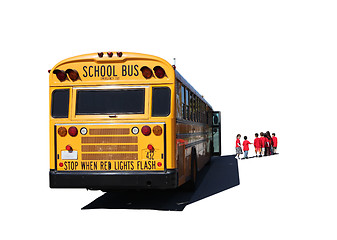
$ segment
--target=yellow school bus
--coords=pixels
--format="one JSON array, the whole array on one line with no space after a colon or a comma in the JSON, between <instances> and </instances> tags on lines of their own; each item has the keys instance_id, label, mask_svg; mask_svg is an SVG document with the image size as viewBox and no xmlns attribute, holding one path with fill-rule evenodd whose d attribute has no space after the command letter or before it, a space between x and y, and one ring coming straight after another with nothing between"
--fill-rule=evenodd
<instances>
[{"instance_id":1,"label":"yellow school bus","mask_svg":"<svg viewBox=\"0 0 337 240\"><path fill-rule=\"evenodd\" d=\"M50 170L49 179L51 188L84 188L96 190L143 188L165 189L178 187L187 182L193 187L196 181L197 173L209 162L212 155L221 155L220 112L213 112L212 108L202 96L185 80L174 67L161 58L144 54L124 52L100 52L72 57L59 62L49 71L50 121Z\"/></svg>"}]
</instances>

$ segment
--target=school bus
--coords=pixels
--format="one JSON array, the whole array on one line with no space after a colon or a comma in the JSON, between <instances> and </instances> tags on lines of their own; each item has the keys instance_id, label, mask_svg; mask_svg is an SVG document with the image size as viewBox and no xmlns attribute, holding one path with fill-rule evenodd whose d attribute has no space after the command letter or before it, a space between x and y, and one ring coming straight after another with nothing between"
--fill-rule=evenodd
<instances>
[{"instance_id":1,"label":"school bus","mask_svg":"<svg viewBox=\"0 0 337 240\"><path fill-rule=\"evenodd\" d=\"M164 189L175 188L187 183L193 188L199 171L210 161L212 155L221 155L220 112L215 112L203 97L183 78L175 68L166 61L158 57L144 54L124 52L100 52L72 57L59 62L49 71L50 121L50 165L49 180L51 188L85 188L93 190L128 189L134 188L143 189Z\"/></svg>"}]
</instances>

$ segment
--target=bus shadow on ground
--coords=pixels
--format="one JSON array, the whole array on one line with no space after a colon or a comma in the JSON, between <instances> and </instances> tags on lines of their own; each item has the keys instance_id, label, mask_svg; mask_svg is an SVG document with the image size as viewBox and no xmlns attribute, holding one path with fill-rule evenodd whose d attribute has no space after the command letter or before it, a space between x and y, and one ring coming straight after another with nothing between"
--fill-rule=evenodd
<instances>
[{"instance_id":1,"label":"bus shadow on ground","mask_svg":"<svg viewBox=\"0 0 337 240\"><path fill-rule=\"evenodd\" d=\"M239 176L237 160L232 154L228 156L213 157L210 163L199 173L195 192L186 190L183 186L181 188L170 190L143 190L139 191L135 190L118 190L106 193L101 196L82 208L82 209L148 209L155 210L178 211L183 211L186 206L193 203L233 187L239 185Z\"/></svg>"}]
</instances>

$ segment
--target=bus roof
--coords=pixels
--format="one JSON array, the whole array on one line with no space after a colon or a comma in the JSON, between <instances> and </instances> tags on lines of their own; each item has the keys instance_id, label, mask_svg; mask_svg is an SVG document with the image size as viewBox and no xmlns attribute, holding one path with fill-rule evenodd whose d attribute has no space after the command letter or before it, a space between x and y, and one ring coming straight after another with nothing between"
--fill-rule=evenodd
<instances>
[{"instance_id":1,"label":"bus roof","mask_svg":"<svg viewBox=\"0 0 337 240\"><path fill-rule=\"evenodd\" d=\"M65 59L56 64L53 69L57 68L57 67L66 63L72 63L80 61L85 61L99 63L103 63L116 62L120 63L124 62L128 60L152 60L166 64L171 66L167 61L159 57L153 55L138 53L128 52L101 52L99 53L94 53L84 54L68 58ZM107 54L112 53L111 57ZM120 53L121 55L122 56L117 55ZM100 57L100 54L102 54L102 57Z\"/></svg>"}]
</instances>

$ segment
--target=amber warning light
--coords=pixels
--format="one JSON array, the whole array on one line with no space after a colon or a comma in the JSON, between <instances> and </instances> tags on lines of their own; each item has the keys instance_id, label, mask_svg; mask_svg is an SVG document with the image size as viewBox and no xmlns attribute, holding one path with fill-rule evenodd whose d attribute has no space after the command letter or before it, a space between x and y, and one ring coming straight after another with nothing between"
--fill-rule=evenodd
<instances>
[{"instance_id":1,"label":"amber warning light","mask_svg":"<svg viewBox=\"0 0 337 240\"><path fill-rule=\"evenodd\" d=\"M153 67L155 68L153 69L157 78L163 78L165 76L165 72L163 68L159 66L155 66L157 67Z\"/></svg>"},{"instance_id":2,"label":"amber warning light","mask_svg":"<svg viewBox=\"0 0 337 240\"><path fill-rule=\"evenodd\" d=\"M67 80L68 78L68 76L70 80L75 81L81 78L79 78L79 73L74 69L67 69L66 71L57 69L56 68L53 72L56 76L61 82Z\"/></svg>"},{"instance_id":3,"label":"amber warning light","mask_svg":"<svg viewBox=\"0 0 337 240\"><path fill-rule=\"evenodd\" d=\"M142 73L143 76L147 79L151 78L153 74L152 75L152 70L149 68L145 66L144 65L141 69Z\"/></svg>"}]
</instances>

